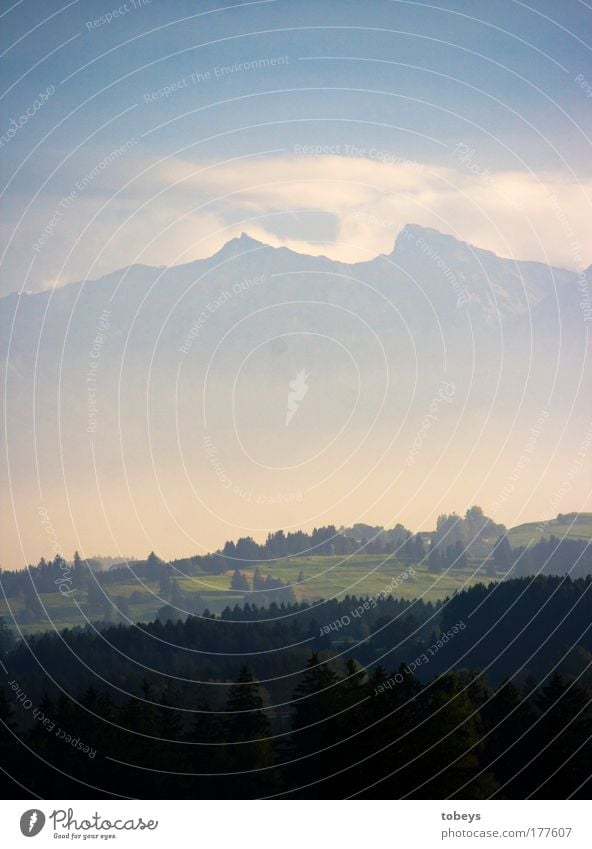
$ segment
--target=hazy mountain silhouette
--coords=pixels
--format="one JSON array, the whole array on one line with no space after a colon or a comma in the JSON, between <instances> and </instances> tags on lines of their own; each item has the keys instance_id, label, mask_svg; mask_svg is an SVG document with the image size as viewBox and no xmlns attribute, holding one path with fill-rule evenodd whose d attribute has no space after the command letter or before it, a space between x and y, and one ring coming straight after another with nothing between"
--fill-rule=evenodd
<instances>
[{"instance_id":1,"label":"hazy mountain silhouette","mask_svg":"<svg viewBox=\"0 0 592 849\"><path fill-rule=\"evenodd\" d=\"M522 469L513 497L533 491L529 481L541 453L554 456L528 518L570 508L569 504L548 505L549 494L560 482L589 415L582 393L587 337L576 273L533 262L505 259L433 230L409 224L397 237L392 253L350 265L265 245L243 234L209 258L170 268L132 266L101 278L35 294L12 295L0 300L1 359L6 372L7 428L10 482L20 520L51 501L66 551L77 546L70 511L88 550L114 549L104 511L123 549L164 548L195 552L197 540L209 549L238 530L355 521L391 485L382 507L366 519L383 524L410 502L398 518L415 527L453 505L496 502L542 410L549 411L535 449ZM304 370L308 384L286 427L289 384ZM42 553L43 528L23 529L33 559ZM520 502L505 502L494 518L512 525ZM11 554L16 557L15 530L7 519ZM556 452L558 436L567 421L567 432Z\"/></svg>"}]
</instances>

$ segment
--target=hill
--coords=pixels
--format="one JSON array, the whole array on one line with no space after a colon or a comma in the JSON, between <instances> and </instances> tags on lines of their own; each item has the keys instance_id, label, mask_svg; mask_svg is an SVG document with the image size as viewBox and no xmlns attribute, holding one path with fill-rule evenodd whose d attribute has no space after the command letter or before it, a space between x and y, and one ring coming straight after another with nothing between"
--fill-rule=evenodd
<instances>
[{"instance_id":1,"label":"hill","mask_svg":"<svg viewBox=\"0 0 592 849\"><path fill-rule=\"evenodd\" d=\"M41 587L38 596L20 590L0 602L0 615L11 621L13 616L20 628L29 633L86 625L90 621L129 623L154 620L162 609L161 615L176 618L208 611L219 614L226 608L247 603L266 607L271 603L314 602L324 599L343 599L346 595L375 596L382 593L409 600L437 601L482 580L486 570L477 563L447 569L438 574L431 573L427 563L411 564L381 555L321 556L265 561L240 570L245 582L240 589L233 589L233 569L217 574L199 574L185 577L171 568L169 578L162 582L156 570L151 579L134 574L134 566L141 567L141 562L106 574L80 578L75 591L67 593L55 587ZM272 585L253 590L255 569L265 578L272 578Z\"/></svg>"},{"instance_id":2,"label":"hill","mask_svg":"<svg viewBox=\"0 0 592 849\"><path fill-rule=\"evenodd\" d=\"M145 560L129 560L122 564L108 557L83 559L76 552L71 562L57 556L22 570L0 572L0 615L15 621L22 630L31 634L48 629L79 626L94 621L126 623L223 612L224 608L249 604L260 607L344 598L348 595L375 597L390 596L407 600L439 601L486 578L492 580L536 574L582 576L592 574L592 549L585 534L590 531L590 514L561 515L544 525L523 525L506 534L504 526L493 522L476 504L463 514L440 514L435 531L414 535L400 523L391 529L363 524L346 527L325 526L310 532L270 532L262 544L247 536L225 542L223 548L209 554L164 562L152 552Z\"/></svg>"},{"instance_id":3,"label":"hill","mask_svg":"<svg viewBox=\"0 0 592 849\"><path fill-rule=\"evenodd\" d=\"M592 513L569 513L567 514L559 514L553 519L522 524L509 529L507 535L510 545L514 548L521 546L529 546L544 537L554 536L560 539L567 538L588 540L592 539Z\"/></svg>"}]
</instances>

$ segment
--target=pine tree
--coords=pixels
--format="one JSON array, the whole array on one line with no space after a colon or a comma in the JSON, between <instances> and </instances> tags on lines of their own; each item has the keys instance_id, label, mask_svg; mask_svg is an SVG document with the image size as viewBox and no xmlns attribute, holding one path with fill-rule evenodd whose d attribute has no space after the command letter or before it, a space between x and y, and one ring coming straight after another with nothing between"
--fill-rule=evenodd
<instances>
[{"instance_id":1,"label":"pine tree","mask_svg":"<svg viewBox=\"0 0 592 849\"><path fill-rule=\"evenodd\" d=\"M511 568L513 560L513 556L511 547L508 539L506 535L499 537L493 550L493 557L496 567L501 570L507 570Z\"/></svg>"},{"instance_id":2,"label":"pine tree","mask_svg":"<svg viewBox=\"0 0 592 849\"><path fill-rule=\"evenodd\" d=\"M170 567L166 566L163 566L160 571L159 578L159 595L163 601L169 601L171 597L171 589L172 581L170 571L171 573Z\"/></svg>"},{"instance_id":3,"label":"pine tree","mask_svg":"<svg viewBox=\"0 0 592 849\"><path fill-rule=\"evenodd\" d=\"M268 795L277 784L278 776L271 768L273 764L273 750L269 720L264 710L263 692L247 667L242 666L237 683L230 689L226 706L227 715L225 736L227 741L227 748L234 772L245 773L240 779L241 792L244 799Z\"/></svg>"},{"instance_id":4,"label":"pine tree","mask_svg":"<svg viewBox=\"0 0 592 849\"><path fill-rule=\"evenodd\" d=\"M146 562L147 566L154 569L164 564L164 563L152 550L147 557Z\"/></svg>"},{"instance_id":5,"label":"pine tree","mask_svg":"<svg viewBox=\"0 0 592 849\"><path fill-rule=\"evenodd\" d=\"M340 698L337 686L339 679L335 672L325 664L320 662L317 654L313 653L307 663L306 670L293 695L293 716L292 725L295 748L300 755L315 752L337 739L337 723L334 719L340 709Z\"/></svg>"},{"instance_id":6,"label":"pine tree","mask_svg":"<svg viewBox=\"0 0 592 849\"><path fill-rule=\"evenodd\" d=\"M14 647L15 643L15 639L13 631L9 628L8 624L4 618L0 616L0 657L4 655Z\"/></svg>"},{"instance_id":7,"label":"pine tree","mask_svg":"<svg viewBox=\"0 0 592 849\"><path fill-rule=\"evenodd\" d=\"M249 591L250 587L247 579L245 575L237 569L236 569L231 579L231 589L239 591Z\"/></svg>"},{"instance_id":8,"label":"pine tree","mask_svg":"<svg viewBox=\"0 0 592 849\"><path fill-rule=\"evenodd\" d=\"M439 573L442 569L442 560L441 556L440 551L437 545L432 541L428 557L428 568L431 573Z\"/></svg>"},{"instance_id":9,"label":"pine tree","mask_svg":"<svg viewBox=\"0 0 592 849\"><path fill-rule=\"evenodd\" d=\"M484 747L482 740L484 731L477 705L472 701L469 691L456 673L448 673L435 680L422 692L419 700L421 724L413 738L414 756L419 755L411 764L405 775L405 783L412 798L487 798L498 788L492 771L481 771L480 762Z\"/></svg>"},{"instance_id":10,"label":"pine tree","mask_svg":"<svg viewBox=\"0 0 592 849\"><path fill-rule=\"evenodd\" d=\"M454 564L456 569L467 569L468 563L466 549L462 541L459 539L455 544L454 548L453 559Z\"/></svg>"},{"instance_id":11,"label":"pine tree","mask_svg":"<svg viewBox=\"0 0 592 849\"><path fill-rule=\"evenodd\" d=\"M421 562L425 558L426 554L424 543L422 538L420 534L416 534L414 538L415 548L414 554L416 562Z\"/></svg>"},{"instance_id":12,"label":"pine tree","mask_svg":"<svg viewBox=\"0 0 592 849\"><path fill-rule=\"evenodd\" d=\"M227 779L227 775L233 772L234 765L225 739L225 721L222 714L214 712L209 704L199 703L196 709L189 728L186 733L185 739L192 744L186 747L187 772L199 773L191 777L189 798L228 798L232 790L232 779Z\"/></svg>"},{"instance_id":13,"label":"pine tree","mask_svg":"<svg viewBox=\"0 0 592 849\"><path fill-rule=\"evenodd\" d=\"M535 713L530 699L523 696L511 681L505 681L497 690L492 697L481 709L481 714L487 735L485 749L482 761L483 765L492 770L500 787L500 796L504 798L526 798L528 793L526 777L522 769L532 757L532 736L530 732L535 720Z\"/></svg>"},{"instance_id":14,"label":"pine tree","mask_svg":"<svg viewBox=\"0 0 592 849\"><path fill-rule=\"evenodd\" d=\"M259 685L255 680L247 667L243 666L240 671L237 684L230 689L226 706L226 710L229 715L227 726L228 739L234 741L250 741L255 739L268 737L270 733L269 721L263 710L264 703Z\"/></svg>"},{"instance_id":15,"label":"pine tree","mask_svg":"<svg viewBox=\"0 0 592 849\"><path fill-rule=\"evenodd\" d=\"M14 710L3 688L0 686L0 745L1 759L3 770L0 770L0 799L22 798L24 790L12 781L12 777L17 778L17 774L24 752L20 750L19 744L13 735L16 731L16 727Z\"/></svg>"},{"instance_id":16,"label":"pine tree","mask_svg":"<svg viewBox=\"0 0 592 849\"><path fill-rule=\"evenodd\" d=\"M537 755L533 763L532 790L534 797L543 799L566 798L583 784L590 783L590 764L592 760L592 742L590 738L592 726L592 713L589 694L577 684L566 680L556 671L549 681L536 695L535 702L540 712L540 718L533 730ZM579 792L579 798L586 798L584 786Z\"/></svg>"}]
</instances>

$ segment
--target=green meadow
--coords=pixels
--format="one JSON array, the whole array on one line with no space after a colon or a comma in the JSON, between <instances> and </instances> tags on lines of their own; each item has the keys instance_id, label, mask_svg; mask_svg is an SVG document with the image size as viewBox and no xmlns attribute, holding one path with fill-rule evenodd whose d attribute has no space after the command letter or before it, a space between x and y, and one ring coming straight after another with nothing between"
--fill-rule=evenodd
<instances>
[{"instance_id":1,"label":"green meadow","mask_svg":"<svg viewBox=\"0 0 592 849\"><path fill-rule=\"evenodd\" d=\"M337 556L325 556L269 561L260 565L261 572L291 583L298 600L312 600L322 598L342 598L346 595L364 596L377 594L393 586L392 594L396 596L409 599L418 597L433 601L442 598L484 579L477 565L463 569L451 569L438 574L429 573L426 563L419 565L406 564L394 558L386 558L380 555L356 555L345 558ZM299 584L298 579L301 572L303 580ZM393 578L399 581L393 585Z\"/></svg>"},{"instance_id":2,"label":"green meadow","mask_svg":"<svg viewBox=\"0 0 592 849\"><path fill-rule=\"evenodd\" d=\"M348 557L323 556L264 561L241 570L252 584L253 571L257 565L263 575L269 575L292 585L296 601L312 601L347 596L371 596L390 591L394 596L409 599L421 597L426 601L437 601L480 581L489 582L493 577L484 575L479 563L471 564L466 569L450 569L437 574L429 573L426 564L414 565L378 555L357 555ZM231 590L232 571L220 575L204 575L176 578L178 589L183 595L189 610L206 608L213 613L219 613L228 606L265 603L260 593ZM102 618L99 614L86 613L86 593L76 593L75 600L54 592L40 594L40 600L48 613L21 627L24 632L35 633L54 627L58 629L83 625ZM123 598L129 609L129 617L133 622L153 620L167 600L158 598L159 582L132 582L127 571L123 582L110 584L105 588L116 606ZM23 599L9 599L11 611L18 614L23 608ZM0 604L0 615L12 620L7 603L3 600ZM112 622L125 621L114 608L109 618Z\"/></svg>"},{"instance_id":3,"label":"green meadow","mask_svg":"<svg viewBox=\"0 0 592 849\"><path fill-rule=\"evenodd\" d=\"M592 540L592 513L580 513L574 521L574 514L565 514L554 519L541 522L526 523L510 529L507 533L510 544L513 548L530 545L544 537L549 537L553 535L559 538L581 539Z\"/></svg>"},{"instance_id":4,"label":"green meadow","mask_svg":"<svg viewBox=\"0 0 592 849\"><path fill-rule=\"evenodd\" d=\"M264 575L278 579L292 587L293 600L313 602L322 599L341 599L345 596L372 596L385 592L404 599L421 598L427 602L443 599L474 584L503 578L503 573L493 574L491 560L486 568L482 557L469 557L468 566L431 573L426 563L410 565L393 556L369 555L293 557L250 564L240 568L251 586L255 567ZM170 597L159 598L160 581L135 581L129 570L122 570L120 575L111 578L104 588L115 606L89 607L86 591L81 589L70 599L56 591L39 595L44 612L24 616L25 601L21 595L0 601L0 613L10 624L15 614L23 632L35 633L52 628L58 629L84 625L91 621L134 622L154 620L160 609L171 602ZM193 613L209 612L219 614L228 606L242 605L247 602L260 606L269 604L271 596L264 592L232 589L232 570L220 575L202 574L184 577L172 569L171 576L176 584L175 595L184 601L179 607ZM559 515L552 520L522 524L508 530L507 535L512 548L529 545L545 537L592 540L592 513L575 514ZM285 593L285 601L290 602L290 593Z\"/></svg>"}]
</instances>

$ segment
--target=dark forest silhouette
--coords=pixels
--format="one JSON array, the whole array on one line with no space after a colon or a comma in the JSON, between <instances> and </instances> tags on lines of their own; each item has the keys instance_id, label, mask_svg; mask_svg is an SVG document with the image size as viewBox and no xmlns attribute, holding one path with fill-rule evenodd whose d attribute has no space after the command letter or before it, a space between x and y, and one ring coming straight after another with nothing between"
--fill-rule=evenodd
<instances>
[{"instance_id":1,"label":"dark forest silhouette","mask_svg":"<svg viewBox=\"0 0 592 849\"><path fill-rule=\"evenodd\" d=\"M0 629L6 678L0 696L4 796L20 798L25 791L48 797L130 796L142 798L251 798L284 794L294 797L337 798L358 795L374 798L527 798L585 798L590 789L592 717L592 578L536 577L479 585L436 605L385 598L366 605L355 597L313 605L244 606L225 610L222 616L189 617L186 621L158 621L132 627L103 625L29 637L15 644L7 626ZM326 623L351 621L324 634Z\"/></svg>"}]
</instances>

